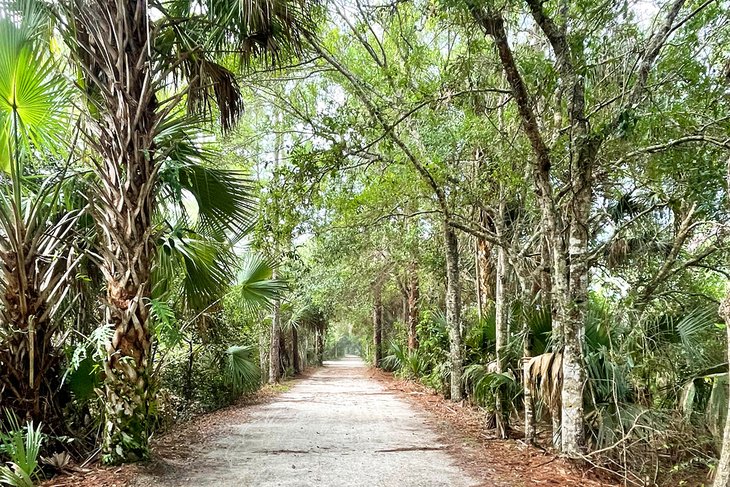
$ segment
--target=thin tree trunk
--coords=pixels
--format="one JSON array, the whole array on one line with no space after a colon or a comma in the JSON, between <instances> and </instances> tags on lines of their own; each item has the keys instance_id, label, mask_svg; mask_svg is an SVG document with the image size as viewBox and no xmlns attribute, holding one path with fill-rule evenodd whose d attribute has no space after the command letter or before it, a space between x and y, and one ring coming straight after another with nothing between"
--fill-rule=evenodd
<instances>
[{"instance_id":1,"label":"thin tree trunk","mask_svg":"<svg viewBox=\"0 0 730 487\"><path fill-rule=\"evenodd\" d=\"M728 413L726 417L724 428L721 455L717 467L713 487L730 487L730 401L728 407ZM729 288L720 308L720 313L726 325L727 343L727 356L730 361L730 290ZM728 175L728 180L730 183L730 169Z\"/></svg>"},{"instance_id":2,"label":"thin tree trunk","mask_svg":"<svg viewBox=\"0 0 730 487\"><path fill-rule=\"evenodd\" d=\"M459 269L458 238L452 227L446 221L444 222L447 284L446 299L446 320L449 334L450 346L449 356L451 369L450 378L450 397L453 402L461 401L463 397L462 386L462 366L463 362L461 346L462 337L460 309L461 305Z\"/></svg>"},{"instance_id":3,"label":"thin tree trunk","mask_svg":"<svg viewBox=\"0 0 730 487\"><path fill-rule=\"evenodd\" d=\"M509 303L507 302L508 270L506 250L500 245L497 250L495 316L497 372L501 373L505 371L507 363L506 351L508 340ZM496 394L496 426L498 436L503 439L507 438L509 428L508 411L503 389L499 388ZM502 218L504 214L504 205L503 201L500 205L500 221L498 225L498 236L504 241L503 223Z\"/></svg>"},{"instance_id":4,"label":"thin tree trunk","mask_svg":"<svg viewBox=\"0 0 730 487\"><path fill-rule=\"evenodd\" d=\"M282 329L280 328L279 354L280 364L279 368L280 374L280 378L284 376L286 372L289 368L291 366L290 357L288 353L288 349L285 336Z\"/></svg>"},{"instance_id":5,"label":"thin tree trunk","mask_svg":"<svg viewBox=\"0 0 730 487\"><path fill-rule=\"evenodd\" d=\"M728 403L728 412L725 422L721 454L715 475L713 487L730 487L730 400ZM730 360L730 286L720 307L719 312L725 323L727 338L727 354L729 362ZM727 165L726 183L730 186L730 158L728 158ZM726 196L730 201L730 193Z\"/></svg>"},{"instance_id":6,"label":"thin tree trunk","mask_svg":"<svg viewBox=\"0 0 730 487\"><path fill-rule=\"evenodd\" d=\"M301 371L301 363L299 355L298 331L296 326L292 326L291 336L292 340L292 365L294 374L299 374Z\"/></svg>"},{"instance_id":7,"label":"thin tree trunk","mask_svg":"<svg viewBox=\"0 0 730 487\"><path fill-rule=\"evenodd\" d=\"M531 294L533 287L531 282L533 277L532 273L522 265L523 263L521 255L519 260L510 261L514 270L519 284L522 313L521 320L522 320L523 346L522 371L524 410L524 420L525 426L524 433L526 443L534 443L536 438L535 412L533 393L531 386L529 370L529 362L532 355L530 329L527 317L528 309L532 304Z\"/></svg>"},{"instance_id":8,"label":"thin tree trunk","mask_svg":"<svg viewBox=\"0 0 730 487\"><path fill-rule=\"evenodd\" d=\"M374 295L373 316L373 335L374 357L374 366L380 368L382 363L382 344L383 316L382 293L381 286L377 284Z\"/></svg>"},{"instance_id":9,"label":"thin tree trunk","mask_svg":"<svg viewBox=\"0 0 730 487\"><path fill-rule=\"evenodd\" d=\"M524 413L524 424L525 422L524 433L525 441L529 444L534 443L536 436L536 429L534 409L534 402L532 390L530 382L529 363L531 359L531 352L529 344L529 338L527 330L525 336L525 344L523 352L523 379Z\"/></svg>"},{"instance_id":10,"label":"thin tree trunk","mask_svg":"<svg viewBox=\"0 0 730 487\"><path fill-rule=\"evenodd\" d=\"M269 357L269 375L268 380L270 384L274 384L278 382L281 376L281 364L280 355L281 349L280 345L281 339L281 304L279 298L275 301L272 321L270 338Z\"/></svg>"},{"instance_id":11,"label":"thin tree trunk","mask_svg":"<svg viewBox=\"0 0 730 487\"><path fill-rule=\"evenodd\" d=\"M477 299L481 318L496 297L496 287L495 283L496 275L496 267L492 255L492 244L484 239L476 238L476 259L477 265L478 287ZM481 226L495 230L493 224L486 211L480 210L479 222Z\"/></svg>"},{"instance_id":12,"label":"thin tree trunk","mask_svg":"<svg viewBox=\"0 0 730 487\"><path fill-rule=\"evenodd\" d=\"M259 335L259 364L262 376L261 379L262 384L268 383L269 363L269 338L266 332L266 327L262 327L262 331Z\"/></svg>"},{"instance_id":13,"label":"thin tree trunk","mask_svg":"<svg viewBox=\"0 0 730 487\"><path fill-rule=\"evenodd\" d=\"M420 286L418 272L414 264L411 269L410 273L408 293L408 311L409 311L407 320L408 332L408 348L410 352L415 352L418 348L419 344L417 334L417 329L419 318L419 312L418 303L420 296Z\"/></svg>"},{"instance_id":14,"label":"thin tree trunk","mask_svg":"<svg viewBox=\"0 0 730 487\"><path fill-rule=\"evenodd\" d=\"M316 334L315 353L316 355L317 365L321 366L323 365L324 351L325 337L324 337L326 329L324 324L319 324L317 327Z\"/></svg>"},{"instance_id":15,"label":"thin tree trunk","mask_svg":"<svg viewBox=\"0 0 730 487\"><path fill-rule=\"evenodd\" d=\"M583 390L585 379L585 368L583 360L583 346L585 330L585 318L588 299L588 264L587 260L588 242L588 229L591 204L591 176L592 156L584 155L578 161L578 169L574 183L574 192L569 244L569 292L567 314L563 327L563 383L561 405L562 453L574 457L580 457L583 452L584 440Z\"/></svg>"},{"instance_id":16,"label":"thin tree trunk","mask_svg":"<svg viewBox=\"0 0 730 487\"><path fill-rule=\"evenodd\" d=\"M548 240L546 236L548 233L546 228L542 228L542 237L540 245L540 276L539 280L540 292L540 303L544 306L551 308L552 306L552 288L551 265L551 253Z\"/></svg>"}]
</instances>

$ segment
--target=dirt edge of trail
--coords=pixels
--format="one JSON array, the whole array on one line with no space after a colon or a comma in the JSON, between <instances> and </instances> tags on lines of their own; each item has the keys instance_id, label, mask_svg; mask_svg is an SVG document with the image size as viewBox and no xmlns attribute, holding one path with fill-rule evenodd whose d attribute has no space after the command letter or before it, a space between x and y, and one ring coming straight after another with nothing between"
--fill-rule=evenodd
<instances>
[{"instance_id":1,"label":"dirt edge of trail","mask_svg":"<svg viewBox=\"0 0 730 487\"><path fill-rule=\"evenodd\" d=\"M370 367L368 376L382 383L387 389L408 402L427 415L429 424L439 435L441 441L449 446L460 466L481 482L482 487L556 486L571 487L582 487L617 486L615 480L587 468L582 469L552 452L542 450L514 439L502 440L489 435L484 426L484 417L477 407L450 402L432 390L417 382L402 380L387 372Z\"/></svg>"},{"instance_id":2,"label":"dirt edge of trail","mask_svg":"<svg viewBox=\"0 0 730 487\"><path fill-rule=\"evenodd\" d=\"M244 396L234 403L223 408L197 415L188 420L175 424L167 431L151 440L151 460L144 463L130 464L114 467L103 466L97 462L84 468L73 467L65 474L56 476L41 483L41 487L126 487L134 485L136 478L165 471L176 465L182 464L194 456L196 447L203 445L219 430L234 421L241 422L247 419L251 407L271 402L280 394L287 391L298 381L308 377L318 368L312 368L293 378L289 378L277 385L266 385L254 393Z\"/></svg>"}]
</instances>

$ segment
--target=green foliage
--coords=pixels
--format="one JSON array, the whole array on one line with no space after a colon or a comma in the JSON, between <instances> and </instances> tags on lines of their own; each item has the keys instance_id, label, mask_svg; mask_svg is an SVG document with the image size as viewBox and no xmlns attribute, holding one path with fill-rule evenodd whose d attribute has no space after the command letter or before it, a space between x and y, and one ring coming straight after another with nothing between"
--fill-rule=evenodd
<instances>
[{"instance_id":1,"label":"green foliage","mask_svg":"<svg viewBox=\"0 0 730 487\"><path fill-rule=\"evenodd\" d=\"M32 1L19 2L20 12L15 12L9 4L4 4L0 12L0 169L8 173L18 171L19 167L11 167L21 160L31 157L35 148L50 151L62 147L63 135L67 133L69 119L68 112L69 91L64 78L58 75L55 61L42 46L42 40L46 39L44 19Z\"/></svg>"},{"instance_id":2,"label":"green foliage","mask_svg":"<svg viewBox=\"0 0 730 487\"><path fill-rule=\"evenodd\" d=\"M6 421L9 429L6 433L0 431L0 454L9 457L8 465L0 465L0 483L15 487L35 487L41 446L44 440L44 436L41 430L41 423L36 428L31 420L22 428L17 418L11 411L6 410Z\"/></svg>"},{"instance_id":3,"label":"green foliage","mask_svg":"<svg viewBox=\"0 0 730 487\"><path fill-rule=\"evenodd\" d=\"M496 404L496 395L499 390L505 395L505 400L512 404L516 403L522 392L521 382L510 372L496 373L493 364L472 364L465 367L463 377L465 387L474 401L481 406L482 406L493 412Z\"/></svg>"},{"instance_id":4,"label":"green foliage","mask_svg":"<svg viewBox=\"0 0 730 487\"><path fill-rule=\"evenodd\" d=\"M410 351L405 347L394 341L390 343L389 352L382 360L382 366L384 370L397 372L401 376L407 379L419 379L428 371L428 365L425 359L416 351Z\"/></svg>"},{"instance_id":5,"label":"green foliage","mask_svg":"<svg viewBox=\"0 0 730 487\"><path fill-rule=\"evenodd\" d=\"M249 253L243 260L239 273L235 290L239 297L241 306L248 312L254 314L261 309L270 309L273 305L275 300L286 290L287 286L284 281L273 278L274 264L259 254Z\"/></svg>"},{"instance_id":6,"label":"green foliage","mask_svg":"<svg viewBox=\"0 0 730 487\"><path fill-rule=\"evenodd\" d=\"M258 365L258 359L257 355L258 349L252 346L232 346L225 351L224 358L225 381L236 393L250 392L256 389L260 385L261 375Z\"/></svg>"}]
</instances>

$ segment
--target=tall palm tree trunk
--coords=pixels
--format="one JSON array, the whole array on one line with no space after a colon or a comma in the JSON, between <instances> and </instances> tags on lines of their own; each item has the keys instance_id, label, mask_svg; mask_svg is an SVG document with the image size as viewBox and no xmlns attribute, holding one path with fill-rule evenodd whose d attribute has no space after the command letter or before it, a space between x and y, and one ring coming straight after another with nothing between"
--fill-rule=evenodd
<instances>
[{"instance_id":1,"label":"tall palm tree trunk","mask_svg":"<svg viewBox=\"0 0 730 487\"><path fill-rule=\"evenodd\" d=\"M106 417L103 433L103 459L107 464L139 460L148 457L148 424L149 388L148 371L151 339L146 301L150 298L151 265L154 254L152 218L156 177L154 134L158 119L155 81L149 56L151 51L147 3L142 0L93 0L76 4L77 54L84 73L91 103L97 106L99 115L90 115L91 125L89 131L101 160L95 162L100 181L93 202L96 222L103 240L99 252L102 258L101 268L107 284L105 318L113 334L106 345L104 398Z\"/></svg>"}]
</instances>

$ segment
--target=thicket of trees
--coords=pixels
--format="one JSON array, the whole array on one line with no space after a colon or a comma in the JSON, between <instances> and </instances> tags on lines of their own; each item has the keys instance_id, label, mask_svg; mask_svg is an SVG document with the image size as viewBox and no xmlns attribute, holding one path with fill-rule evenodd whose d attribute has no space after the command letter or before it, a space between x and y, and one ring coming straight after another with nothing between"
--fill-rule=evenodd
<instances>
[{"instance_id":1,"label":"thicket of trees","mask_svg":"<svg viewBox=\"0 0 730 487\"><path fill-rule=\"evenodd\" d=\"M260 113L276 113L265 130L283 135L289 160L278 166L281 209L293 223L303 257L316 279L296 284L328 305L334 327L358 337L372 363L426 383L456 401L465 399L488 410L487 426L502 438L517 435L620 473L629 483L676 483L686 472L714 466L723 444L722 430L728 406L723 306L727 279L725 227L727 223L728 107L728 5L721 2L670 2L647 5L552 2L461 2L375 4L337 3L318 36L308 36L311 58L279 73L262 72L245 79ZM727 485L722 461L715 476L716 485Z\"/></svg>"},{"instance_id":2,"label":"thicket of trees","mask_svg":"<svg viewBox=\"0 0 730 487\"><path fill-rule=\"evenodd\" d=\"M7 411L0 421L0 458L16 463L0 469L0 483L33 485L36 464L18 465L17 438L35 438L47 454L66 450L78 460L100 446L104 463L120 463L148 457L150 433L190 414L226 405L244 393L342 353L361 353L374 364L430 386L451 399L480 406L497 437L519 436L618 473L629 484L675 483L688 472L710 470L716 486L730 485L728 348L727 184L730 179L730 5L722 0L649 2L473 1L351 3L102 0L24 1L4 4L0 24L0 284L0 406Z\"/></svg>"}]
</instances>

